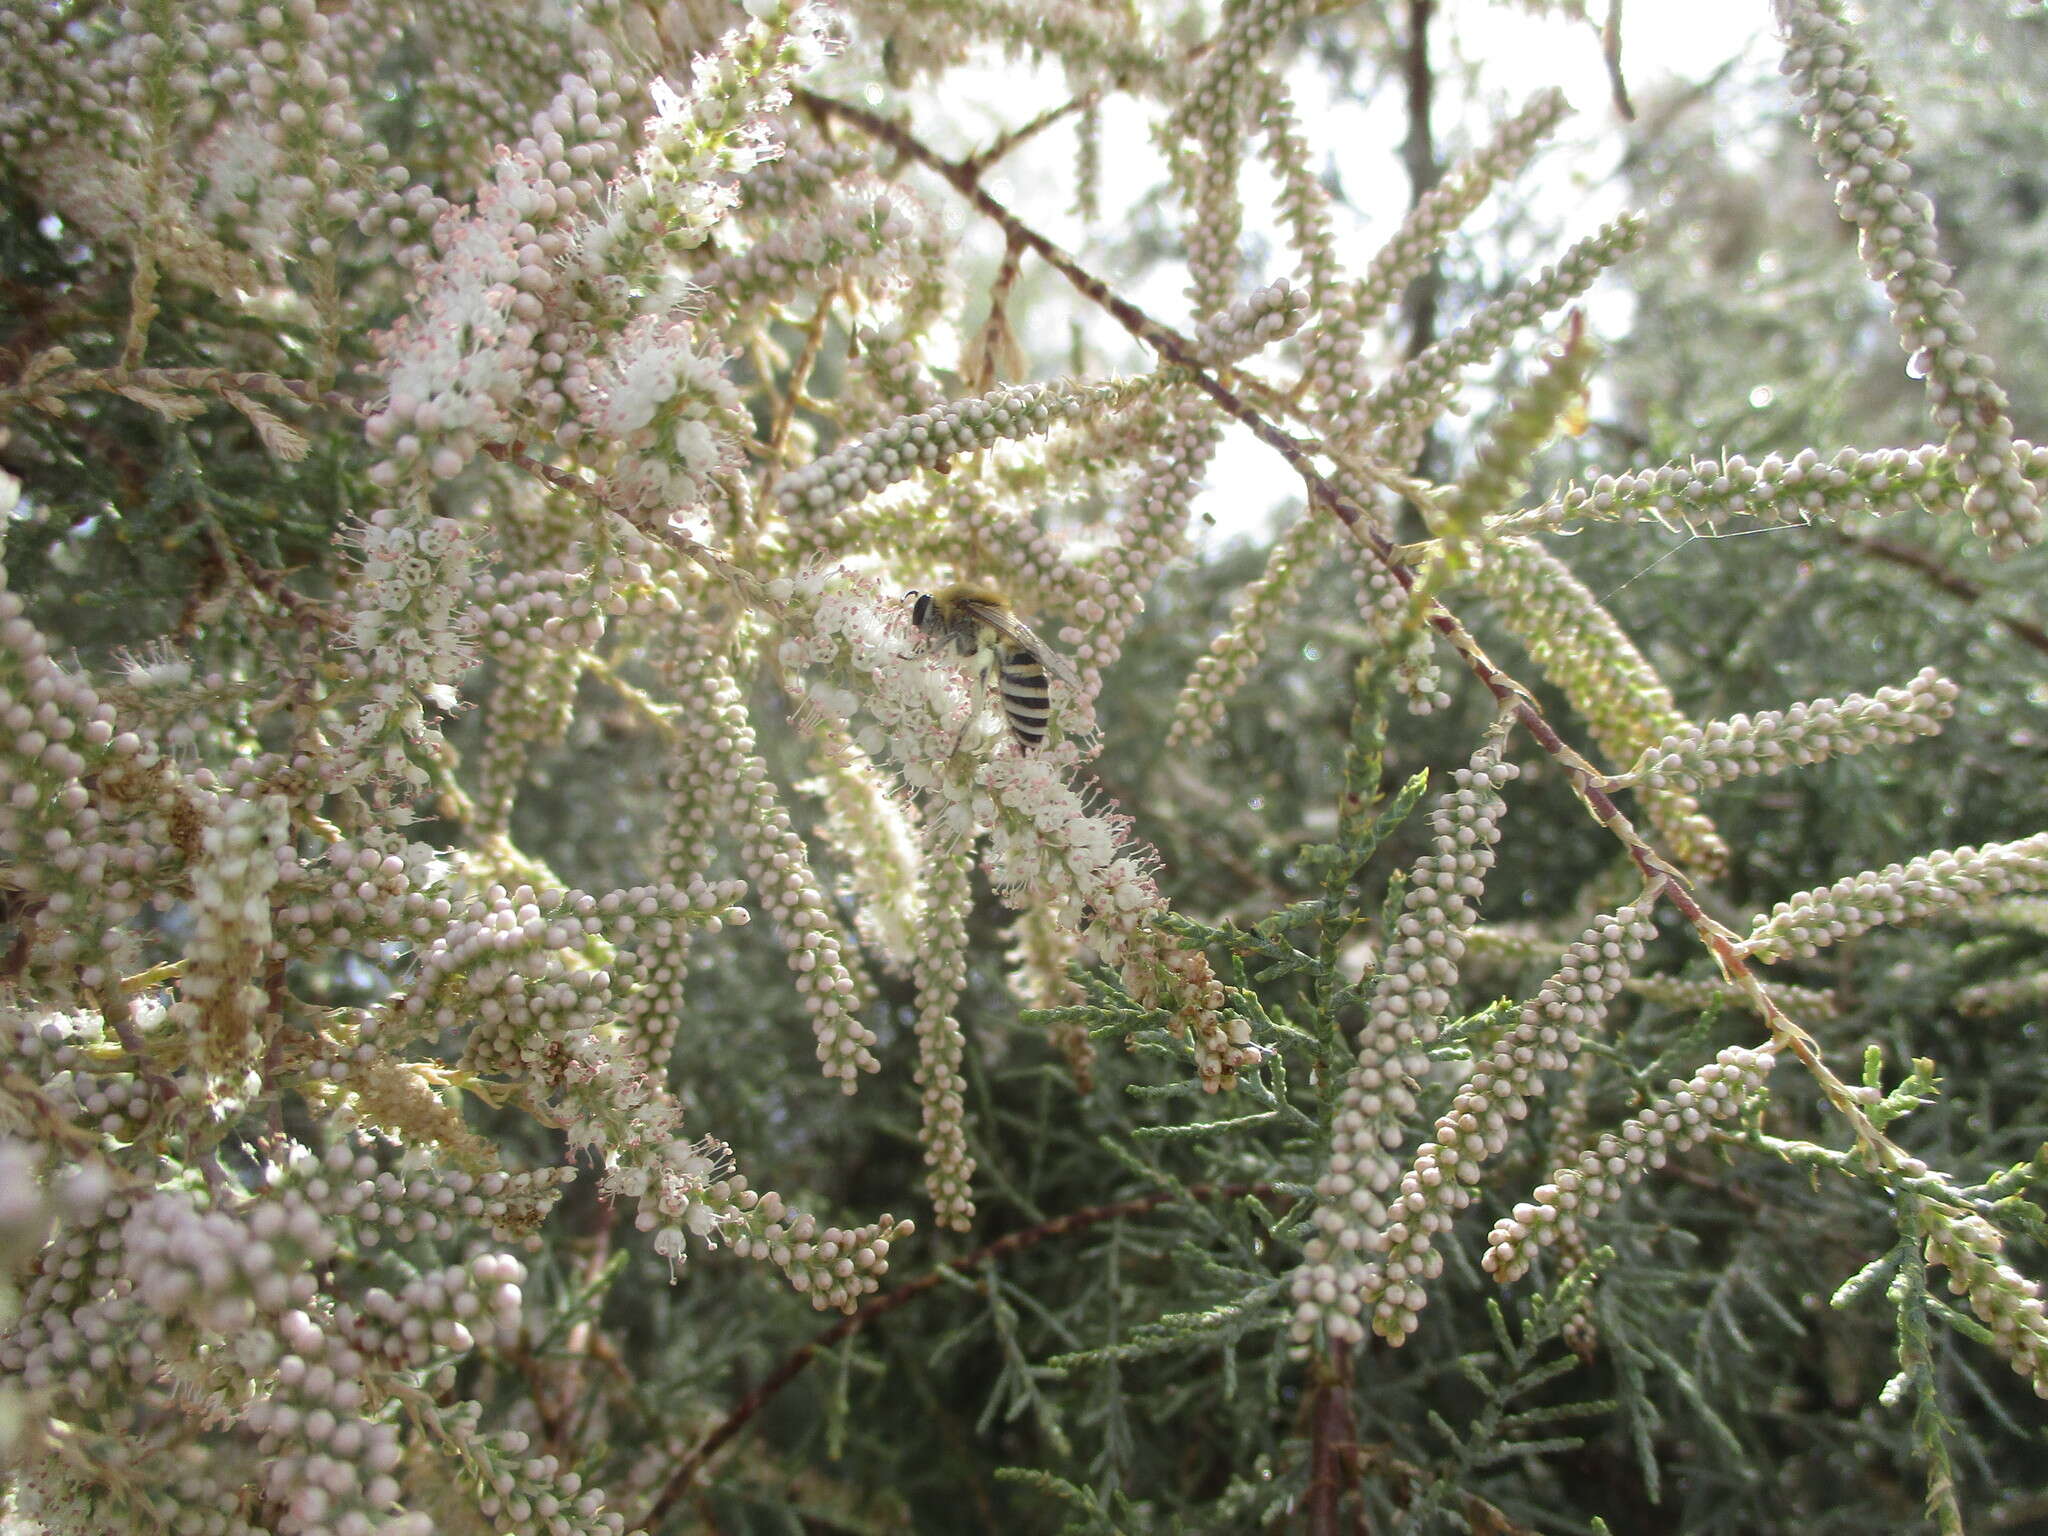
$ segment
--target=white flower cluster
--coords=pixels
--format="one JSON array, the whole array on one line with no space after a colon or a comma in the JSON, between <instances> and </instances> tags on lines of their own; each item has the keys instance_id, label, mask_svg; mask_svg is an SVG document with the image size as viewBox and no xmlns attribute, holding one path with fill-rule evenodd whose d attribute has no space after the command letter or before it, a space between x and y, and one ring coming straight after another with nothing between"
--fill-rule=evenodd
<instances>
[{"instance_id":1,"label":"white flower cluster","mask_svg":"<svg viewBox=\"0 0 2048 1536\"><path fill-rule=\"evenodd\" d=\"M1690 725L1661 676L1608 611L1560 558L1531 539L1491 538L1472 577L1500 619L1585 720L1608 763L1632 763L1653 741L1678 734ZM1674 787L1644 788L1641 792L1649 818L1683 864L1711 875L1725 868L1729 850L1691 793Z\"/></svg>"},{"instance_id":2,"label":"white flower cluster","mask_svg":"<svg viewBox=\"0 0 2048 1536\"><path fill-rule=\"evenodd\" d=\"M713 827L736 834L743 866L756 885L759 901L786 956L812 1027L821 1069L851 1094L861 1074L876 1071L875 1036L859 1017L874 993L854 946L844 941L834 908L814 872L805 847L757 750L756 735L737 680L717 638L695 625L672 630L677 643L662 662L683 707L677 714L678 752L675 779L679 818L685 805L692 810L693 827L675 829L692 848L691 858L704 856Z\"/></svg>"},{"instance_id":3,"label":"white flower cluster","mask_svg":"<svg viewBox=\"0 0 2048 1536\"><path fill-rule=\"evenodd\" d=\"M576 227L569 280L597 292L623 292L636 279L659 285L661 267L679 253L697 247L738 201L737 177L779 152L770 115L786 101L789 80L823 58L826 15L820 6L779 6L695 61L690 92L684 96L659 80L651 88L655 115L643 126L642 145L631 173L620 179L602 208Z\"/></svg>"},{"instance_id":4,"label":"white flower cluster","mask_svg":"<svg viewBox=\"0 0 2048 1536\"><path fill-rule=\"evenodd\" d=\"M737 439L749 431L737 390L724 374L725 357L704 347L688 319L648 315L632 321L593 368L564 381L577 412L555 435L566 447L588 440L607 469L607 487L621 508L679 510L701 502L710 494L713 474L738 458Z\"/></svg>"},{"instance_id":5,"label":"white flower cluster","mask_svg":"<svg viewBox=\"0 0 2048 1536\"><path fill-rule=\"evenodd\" d=\"M871 581L838 568L819 565L770 586L771 597L786 604L792 632L779 651L784 668L830 667L852 687L813 687L808 705L873 756L893 758L906 785L921 797L921 814L934 847L959 846L987 833L986 865L992 885L1012 906L1043 905L1063 925L1083 934L1106 961L1122 965L1135 991L1173 1015L1173 1028L1190 1036L1199 1076L1211 1092L1229 1086L1238 1071L1262 1058L1246 1021L1222 1017L1223 993L1203 961L1147 927L1166 907L1150 869L1153 852L1131 836L1129 818L1092 809L1061 772L1073 751L1062 743L1027 754L999 751L984 759L957 750L981 702L967 693L957 670L919 648L900 602L885 608ZM855 711L864 710L873 723L855 724Z\"/></svg>"},{"instance_id":6,"label":"white flower cluster","mask_svg":"<svg viewBox=\"0 0 2048 1536\"><path fill-rule=\"evenodd\" d=\"M1386 1252L1391 1218L1385 1201L1400 1173L1389 1149L1403 1140L1405 1122L1416 1110L1416 1086L1431 1070L1427 1051L1450 1007L1465 937L1474 924L1505 807L1497 789L1519 775L1515 765L1500 760L1498 742L1487 743L1430 812L1433 848L1411 870L1402 916L1389 936L1335 1117L1330 1161L1317 1183L1316 1235L1309 1239L1292 1283L1294 1339L1305 1343L1320 1325L1339 1341L1362 1342L1367 1291L1379 1282L1378 1256Z\"/></svg>"},{"instance_id":7,"label":"white flower cluster","mask_svg":"<svg viewBox=\"0 0 2048 1536\"><path fill-rule=\"evenodd\" d=\"M600 91L573 75L517 148L498 152L491 179L468 206L449 206L435 224L435 258L419 267L413 310L378 340L390 395L366 425L366 436L387 455L371 472L378 484L453 478L485 444L550 433L565 447L592 440L627 505L696 502L710 473L728 459L740 412L718 355L699 343L682 314L672 258L700 242L738 200L733 177L776 153L767 114L786 99L787 79L820 56L818 9L801 6L729 36L720 51L699 60L688 97L656 80L651 89L656 108L632 171L607 184L594 173L615 165L619 89Z\"/></svg>"},{"instance_id":8,"label":"white flower cluster","mask_svg":"<svg viewBox=\"0 0 2048 1536\"><path fill-rule=\"evenodd\" d=\"M455 684L473 661L473 616L466 598L476 552L469 528L457 520L431 513L424 501L411 501L401 508L380 509L353 531L360 553L346 638L368 669L369 700L338 744L345 757L416 784L425 776L405 758L405 740L423 729L421 698L447 709L456 704Z\"/></svg>"},{"instance_id":9,"label":"white flower cluster","mask_svg":"<svg viewBox=\"0 0 2048 1536\"><path fill-rule=\"evenodd\" d=\"M1104 958L1134 966L1155 958L1153 942L1132 943L1164 902L1147 868L1148 850L1131 842L1127 818L1090 812L1055 764L1061 749L1042 749L1030 755L999 753L983 762L955 751L981 702L965 692L957 670L923 653L910 633L901 603L885 611L871 583L835 568L814 566L789 585L787 596L809 610L809 633L783 642L784 667L831 665L854 689L813 688L810 705L876 756L886 753L923 802L922 813L936 847L970 842L987 827L989 878L1010 903L1049 902L1075 928L1085 930ZM1161 976L1147 966L1138 973L1194 1035L1203 1081L1222 1087L1236 1067L1258 1056L1243 1021L1225 1025L1216 1015L1221 998L1183 984L1177 973ZM857 726L850 717L863 706L875 723ZM1187 960L1169 945L1159 951L1171 961Z\"/></svg>"},{"instance_id":10,"label":"white flower cluster","mask_svg":"<svg viewBox=\"0 0 2048 1536\"><path fill-rule=\"evenodd\" d=\"M650 108L649 82L588 29L575 25L556 31L545 12L526 19L485 12L474 0L450 0L433 39L466 54L478 25L491 27L487 69L459 56L437 60L435 106L450 117L451 140L444 145L416 138L409 148L425 157L444 149L447 159L427 159L414 178L399 167L382 168L389 189L361 225L366 233L386 233L395 241L425 233L465 195L500 174L497 146L511 145L512 158L526 169L533 248L552 261L568 250L567 220L600 206L633 151L634 123ZM410 247L397 253L407 266L416 266L424 253ZM345 20L361 28L367 17L349 16ZM546 105L534 111L528 103L544 97Z\"/></svg>"},{"instance_id":11,"label":"white flower cluster","mask_svg":"<svg viewBox=\"0 0 2048 1536\"><path fill-rule=\"evenodd\" d=\"M1147 867L1150 851L1132 840L1127 816L1090 812L1084 799L1044 755L991 758L983 777L994 811L987 856L991 879L1012 905L1043 901L1066 923L1083 932L1108 961L1121 961L1127 944L1148 919L1165 911L1165 901Z\"/></svg>"},{"instance_id":12,"label":"white flower cluster","mask_svg":"<svg viewBox=\"0 0 2048 1536\"><path fill-rule=\"evenodd\" d=\"M1209 362L1232 362L1253 354L1297 332L1310 311L1307 293L1277 280L1240 299L1200 326L1194 339L1196 355Z\"/></svg>"},{"instance_id":13,"label":"white flower cluster","mask_svg":"<svg viewBox=\"0 0 2048 1536\"><path fill-rule=\"evenodd\" d=\"M1411 209L1387 244L1376 253L1361 281L1322 307L1308 339L1304 372L1319 406L1318 422L1329 437L1346 442L1363 442L1375 424L1369 412L1361 408L1372 390L1364 334L1437 255L1446 240L1497 184L1514 176L1569 109L1562 91L1549 90L1536 94L1517 115L1501 125L1487 144L1456 165Z\"/></svg>"},{"instance_id":14,"label":"white flower cluster","mask_svg":"<svg viewBox=\"0 0 2048 1536\"><path fill-rule=\"evenodd\" d=\"M1959 493L1937 447L1860 452L1845 447L1829 459L1808 448L1788 458L1774 453L1753 464L1740 454L1594 478L1588 485L1572 485L1535 508L1506 515L1493 525L1503 532L1526 533L1563 530L1591 521L1616 521L1628 526L1643 517L1708 536L1737 521L1762 525L1841 521L1856 513L1884 516L1925 507L1942 511Z\"/></svg>"},{"instance_id":15,"label":"white flower cluster","mask_svg":"<svg viewBox=\"0 0 2048 1536\"><path fill-rule=\"evenodd\" d=\"M912 967L917 989L916 1031L920 1053L914 1079L920 1090L926 1186L938 1225L958 1231L970 1231L975 1210L972 1192L974 1160L968 1146L965 1115L964 1038L956 1012L967 975L967 916L972 904L968 878L972 863L971 849L962 843L951 847L927 849L924 864L926 922Z\"/></svg>"},{"instance_id":16,"label":"white flower cluster","mask_svg":"<svg viewBox=\"0 0 2048 1536\"><path fill-rule=\"evenodd\" d=\"M1904 159L1905 125L1864 59L1837 0L1773 0L1787 46L1781 69L1800 81L1802 116L1813 136L1821 168L1832 182L1841 217L1857 226L1865 268L1887 293L1900 343L1926 378L1933 417L1946 434L1942 452L1958 481L1968 488L1967 507L1977 532L2003 554L2040 538L2044 523L2039 490L2027 480L2014 444L2007 396L1992 376L1991 359L1972 348L1976 329L1964 318L1961 295L1951 286L1952 268L1942 259L1931 199L1910 188L1911 172Z\"/></svg>"},{"instance_id":17,"label":"white flower cluster","mask_svg":"<svg viewBox=\"0 0 2048 1536\"><path fill-rule=\"evenodd\" d=\"M1177 699L1165 743L1168 749L1207 742L1222 724L1228 703L1250 677L1267 641L1337 537L1339 523L1313 507L1297 518L1275 542L1260 576L1247 586L1235 604L1225 627L1194 666Z\"/></svg>"},{"instance_id":18,"label":"white flower cluster","mask_svg":"<svg viewBox=\"0 0 2048 1536\"><path fill-rule=\"evenodd\" d=\"M1973 1214L1956 1217L1923 1206L1926 1261L1946 1267L1950 1273L1949 1288L1953 1294L1967 1296L1973 1312L1991 1332L1993 1346L2029 1384L2039 1398L2048 1399L2048 1306L2044 1306L2042 1288L2001 1259L2004 1236L1986 1219Z\"/></svg>"},{"instance_id":19,"label":"white flower cluster","mask_svg":"<svg viewBox=\"0 0 2048 1536\"><path fill-rule=\"evenodd\" d=\"M1730 1045L1686 1081L1671 1080L1664 1095L1587 1148L1573 1165L1556 1170L1529 1202L1520 1203L1490 1231L1482 1266L1504 1285L1525 1275L1541 1247L1558 1240L1562 1228L1584 1224L1651 1170L1663 1167L1669 1156L1704 1140L1715 1121L1730 1119L1763 1084L1777 1058L1771 1052Z\"/></svg>"},{"instance_id":20,"label":"white flower cluster","mask_svg":"<svg viewBox=\"0 0 2048 1536\"><path fill-rule=\"evenodd\" d=\"M1881 745L1890 745L1939 732L1954 708L1957 686L1927 667L1903 686L1880 688L1873 697L1856 694L1792 705L1789 710L1741 714L1669 735L1648 749L1625 778L1648 788L1674 788L1688 795L1747 776L1772 773Z\"/></svg>"},{"instance_id":21,"label":"white flower cluster","mask_svg":"<svg viewBox=\"0 0 2048 1536\"><path fill-rule=\"evenodd\" d=\"M285 839L284 802L278 796L257 801L222 798L220 820L201 833L201 856L192 866L192 933L186 947L187 969L178 982L178 1000L171 1009L171 1022L192 1039L194 1060L212 1077L230 1079L229 1093L236 1096L244 1085L236 1080L255 1063L263 1047L271 1005L264 983L271 971L272 906L270 894L280 875L276 851Z\"/></svg>"},{"instance_id":22,"label":"white flower cluster","mask_svg":"<svg viewBox=\"0 0 2048 1536\"><path fill-rule=\"evenodd\" d=\"M891 971L902 973L918 952L925 908L920 890L923 855L914 808L891 792L875 760L848 738L828 740L816 761L817 777L798 787L818 798L825 808L819 834L839 853L845 873L842 894L852 896L855 929L865 950Z\"/></svg>"},{"instance_id":23,"label":"white flower cluster","mask_svg":"<svg viewBox=\"0 0 2048 1536\"><path fill-rule=\"evenodd\" d=\"M373 483L389 488L424 476L447 481L461 472L483 443L505 440L528 379L539 363L540 293L552 286L553 276L526 253L519 238L531 196L521 184L522 172L532 169L508 155L499 162L497 177L467 213L449 212L436 225L437 260L420 272L414 308L378 338L389 393L386 405L365 421L365 438L387 455L369 471Z\"/></svg>"},{"instance_id":24,"label":"white flower cluster","mask_svg":"<svg viewBox=\"0 0 2048 1536\"><path fill-rule=\"evenodd\" d=\"M1583 293L1602 272L1642 246L1647 226L1641 217L1628 214L1573 245L1558 263L1517 284L1508 294L1491 302L1459 328L1398 369L1359 403L1352 419L1373 433L1389 458L1404 463L1414 456L1405 450L1411 439L1442 411L1455 390L1461 370L1496 354L1514 333L1528 327Z\"/></svg>"},{"instance_id":25,"label":"white flower cluster","mask_svg":"<svg viewBox=\"0 0 2048 1536\"><path fill-rule=\"evenodd\" d=\"M1007 387L900 418L838 447L787 476L777 489L778 506L793 525L826 521L842 509L926 469L1000 441L1044 434L1060 423L1117 406L1127 391L1117 385L1078 390L1061 383Z\"/></svg>"},{"instance_id":26,"label":"white flower cluster","mask_svg":"<svg viewBox=\"0 0 2048 1536\"><path fill-rule=\"evenodd\" d=\"M1187 398L1170 406L1166 426L1154 438L1144 463L1128 493L1128 506L1115 541L1101 551L1090 571L1098 580L1100 596L1091 595L1076 605L1076 617L1086 628L1076 633L1074 663L1082 678L1084 697L1091 703L1100 691L1103 671L1120 655L1123 639L1144 609L1144 595L1168 563L1185 549L1192 504L1221 435L1206 402Z\"/></svg>"},{"instance_id":27,"label":"white flower cluster","mask_svg":"<svg viewBox=\"0 0 2048 1536\"><path fill-rule=\"evenodd\" d=\"M995 758L988 765L984 779L996 808L986 856L991 881L1013 906L1042 906L1120 969L1134 1000L1167 1012L1169 1029L1189 1042L1198 1081L1206 1093L1233 1087L1239 1073L1265 1058L1247 1019L1227 1015L1224 990L1202 953L1184 948L1153 925L1168 907L1151 873L1152 851L1131 837L1128 817L1091 811L1043 755Z\"/></svg>"},{"instance_id":28,"label":"white flower cluster","mask_svg":"<svg viewBox=\"0 0 2048 1536\"><path fill-rule=\"evenodd\" d=\"M971 838L976 829L968 785L952 759L981 703L970 695L958 670L923 652L909 623L907 604L884 599L871 579L822 562L769 585L772 598L789 604L790 635L781 644L778 659L792 675L805 666L830 667L849 687L812 687L808 705L851 737L870 757L893 759L909 787L924 797L924 815L936 820L949 839ZM855 711L865 711L871 723L855 724Z\"/></svg>"},{"instance_id":29,"label":"white flower cluster","mask_svg":"<svg viewBox=\"0 0 2048 1536\"><path fill-rule=\"evenodd\" d=\"M1353 579L1354 602L1367 636L1375 648L1393 655L1395 685L1413 713L1426 716L1450 705L1451 695L1445 690L1443 669L1436 658L1433 629L1419 620L1412 595L1365 542L1345 536L1337 541L1337 553Z\"/></svg>"},{"instance_id":30,"label":"white flower cluster","mask_svg":"<svg viewBox=\"0 0 2048 1536\"><path fill-rule=\"evenodd\" d=\"M783 114L777 118L776 129L781 136L781 154L756 166L745 178L741 206L748 215L782 215L827 198L838 187L871 172L866 154L853 144L828 141L819 130L804 119Z\"/></svg>"},{"instance_id":31,"label":"white flower cluster","mask_svg":"<svg viewBox=\"0 0 2048 1536\"><path fill-rule=\"evenodd\" d=\"M1527 1116L1527 1099L1544 1091L1543 1073L1567 1068L1584 1032L1596 1030L1655 929L1646 903L1599 917L1566 952L1559 968L1521 1010L1516 1022L1477 1063L1403 1176L1388 1209L1382 1254L1363 1289L1374 1331L1397 1347L1416 1329L1427 1298L1426 1282L1440 1274L1443 1260L1433 1244L1472 1200L1487 1161L1506 1149L1513 1123Z\"/></svg>"},{"instance_id":32,"label":"white flower cluster","mask_svg":"<svg viewBox=\"0 0 2048 1536\"><path fill-rule=\"evenodd\" d=\"M1777 904L1768 917L1759 921L1741 947L1750 958L1766 962L1796 955L1810 955L1827 946L1881 925L1903 923L1968 906L2007 892L2048 888L2048 832L2012 842L1947 850L1844 878L1834 884L1800 893Z\"/></svg>"}]
</instances>

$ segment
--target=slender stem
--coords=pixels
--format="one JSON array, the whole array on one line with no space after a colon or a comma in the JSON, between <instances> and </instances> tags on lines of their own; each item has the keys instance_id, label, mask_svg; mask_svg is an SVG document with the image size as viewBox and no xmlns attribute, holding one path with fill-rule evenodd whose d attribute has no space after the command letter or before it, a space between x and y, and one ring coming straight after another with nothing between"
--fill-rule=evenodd
<instances>
[{"instance_id":1,"label":"slender stem","mask_svg":"<svg viewBox=\"0 0 2048 1536\"><path fill-rule=\"evenodd\" d=\"M1622 63L1622 23L1623 0L1610 0L1608 13L1600 29L1603 57L1609 79L1612 102L1618 115L1625 121L1634 122L1636 115L1627 86Z\"/></svg>"},{"instance_id":2,"label":"slender stem","mask_svg":"<svg viewBox=\"0 0 2048 1536\"><path fill-rule=\"evenodd\" d=\"M1096 87L1045 111L1021 125L1002 134L982 149L969 156L961 163L976 174L1002 159L1026 141L1070 115L1086 111L1101 99L1103 91Z\"/></svg>"},{"instance_id":3,"label":"slender stem","mask_svg":"<svg viewBox=\"0 0 2048 1536\"><path fill-rule=\"evenodd\" d=\"M1408 28L1403 61L1408 131L1401 150L1409 181L1410 209L1420 204L1441 179L1441 169L1436 152L1432 120L1435 74L1429 55L1430 28L1436 0L1408 0ZM1404 301L1407 333L1406 354L1411 359L1426 351L1434 341L1442 286L1441 257L1434 256L1408 289Z\"/></svg>"},{"instance_id":4,"label":"slender stem","mask_svg":"<svg viewBox=\"0 0 2048 1536\"><path fill-rule=\"evenodd\" d=\"M822 351L832 308L832 297L828 295L821 299L806 329L803 350L791 371L786 391L778 403L768 439L769 454L773 464L780 465L805 385Z\"/></svg>"},{"instance_id":5,"label":"slender stem","mask_svg":"<svg viewBox=\"0 0 2048 1536\"><path fill-rule=\"evenodd\" d=\"M1360 1462L1352 1400L1352 1356L1349 1344L1333 1340L1319 1366L1308 1412L1311 1447L1309 1481L1305 1499L1308 1536L1363 1536L1367 1529L1362 1511L1346 1496L1354 1494ZM1353 1504L1347 1520L1346 1503Z\"/></svg>"}]
</instances>

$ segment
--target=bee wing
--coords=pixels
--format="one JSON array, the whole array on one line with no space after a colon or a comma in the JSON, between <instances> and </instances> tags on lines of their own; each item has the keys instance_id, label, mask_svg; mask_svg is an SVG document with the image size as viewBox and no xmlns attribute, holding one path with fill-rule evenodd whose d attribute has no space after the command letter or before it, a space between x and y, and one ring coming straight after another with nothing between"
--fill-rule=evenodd
<instances>
[{"instance_id":1,"label":"bee wing","mask_svg":"<svg viewBox=\"0 0 2048 1536\"><path fill-rule=\"evenodd\" d=\"M965 612L1020 647L1032 651L1046 671L1068 688L1077 692L1080 688L1080 678L1066 658L1050 648L1031 628L1006 610L971 600L963 600L960 605Z\"/></svg>"},{"instance_id":2,"label":"bee wing","mask_svg":"<svg viewBox=\"0 0 2048 1536\"><path fill-rule=\"evenodd\" d=\"M1040 641L1034 649L1046 671L1055 678L1065 687L1076 694L1080 693L1082 686L1080 677L1069 661L1059 653L1044 646Z\"/></svg>"}]
</instances>

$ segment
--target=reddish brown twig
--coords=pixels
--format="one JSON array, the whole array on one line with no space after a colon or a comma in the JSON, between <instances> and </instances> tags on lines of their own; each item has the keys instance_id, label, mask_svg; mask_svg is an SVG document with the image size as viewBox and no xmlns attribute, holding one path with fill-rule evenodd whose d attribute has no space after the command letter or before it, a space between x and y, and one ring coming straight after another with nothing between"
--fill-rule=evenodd
<instances>
[{"instance_id":1,"label":"reddish brown twig","mask_svg":"<svg viewBox=\"0 0 2048 1536\"><path fill-rule=\"evenodd\" d=\"M1310 1536L1364 1536L1367 1530L1362 1509L1349 1495L1355 1490L1360 1461L1352 1399L1352 1347L1340 1341L1332 1341L1317 1368L1317 1377L1308 1409L1310 1444L1309 1481L1305 1498L1306 1528Z\"/></svg>"},{"instance_id":2,"label":"reddish brown twig","mask_svg":"<svg viewBox=\"0 0 2048 1536\"><path fill-rule=\"evenodd\" d=\"M1858 536L1830 530L1845 547L1918 573L1936 588L1970 605L1981 601L1986 594L1983 586L1953 571L1925 551L1872 536ZM2048 630L2028 620L1995 610L1988 616L2025 645L2048 654Z\"/></svg>"}]
</instances>

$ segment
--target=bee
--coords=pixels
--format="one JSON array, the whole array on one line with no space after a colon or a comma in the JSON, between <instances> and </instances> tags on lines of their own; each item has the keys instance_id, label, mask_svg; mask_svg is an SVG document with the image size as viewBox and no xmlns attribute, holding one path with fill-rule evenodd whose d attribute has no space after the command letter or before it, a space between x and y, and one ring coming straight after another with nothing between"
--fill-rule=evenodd
<instances>
[{"instance_id":1,"label":"bee","mask_svg":"<svg viewBox=\"0 0 2048 1536\"><path fill-rule=\"evenodd\" d=\"M984 683L993 677L999 693L1004 717L1021 750L1027 752L1043 743L1050 714L1048 675L1074 690L1081 684L1072 667L1016 616L1008 601L996 589L981 583L953 583L931 593L912 592L912 623L931 645L942 646L967 659L971 669Z\"/></svg>"}]
</instances>

